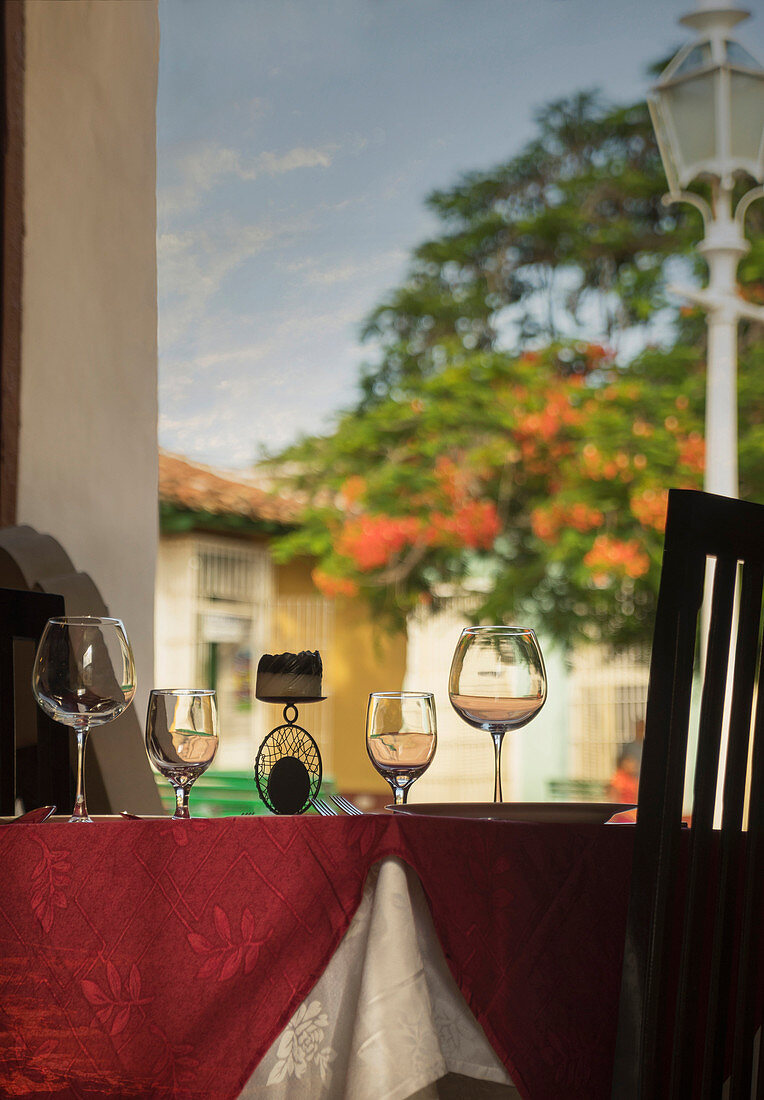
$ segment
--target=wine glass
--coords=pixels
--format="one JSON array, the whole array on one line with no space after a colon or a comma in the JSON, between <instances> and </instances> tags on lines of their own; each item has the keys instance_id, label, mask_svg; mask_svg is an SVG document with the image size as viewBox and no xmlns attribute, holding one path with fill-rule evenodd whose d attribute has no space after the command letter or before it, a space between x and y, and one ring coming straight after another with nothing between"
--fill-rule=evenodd
<instances>
[{"instance_id":1,"label":"wine glass","mask_svg":"<svg viewBox=\"0 0 764 1100\"><path fill-rule=\"evenodd\" d=\"M464 628L456 647L449 676L449 695L452 706L464 721L476 728L485 730L493 736L495 752L494 802L502 802L500 760L502 743L505 732L523 727L535 716L544 704L547 692L546 675L542 654L534 630L501 626Z\"/></svg>"},{"instance_id":2,"label":"wine glass","mask_svg":"<svg viewBox=\"0 0 764 1100\"><path fill-rule=\"evenodd\" d=\"M213 761L218 747L218 720L215 691L210 689L154 689L150 693L145 734L146 751L151 762L173 787L176 799L175 819L189 819L188 800L191 786Z\"/></svg>"},{"instance_id":3,"label":"wine glass","mask_svg":"<svg viewBox=\"0 0 764 1100\"><path fill-rule=\"evenodd\" d=\"M53 719L75 730L77 741L77 782L75 803L70 823L91 822L86 806L84 763L86 744L91 728L113 721L128 708L135 694L136 680L134 661L123 623L116 618L64 616L49 619L40 639L35 658L32 682L33 693L39 705Z\"/></svg>"},{"instance_id":4,"label":"wine glass","mask_svg":"<svg viewBox=\"0 0 764 1100\"><path fill-rule=\"evenodd\" d=\"M382 692L370 694L367 712L366 735L367 751L373 765L392 787L396 806L406 804L410 786L428 767L434 756L437 740L435 703L432 693L414 692Z\"/></svg>"}]
</instances>

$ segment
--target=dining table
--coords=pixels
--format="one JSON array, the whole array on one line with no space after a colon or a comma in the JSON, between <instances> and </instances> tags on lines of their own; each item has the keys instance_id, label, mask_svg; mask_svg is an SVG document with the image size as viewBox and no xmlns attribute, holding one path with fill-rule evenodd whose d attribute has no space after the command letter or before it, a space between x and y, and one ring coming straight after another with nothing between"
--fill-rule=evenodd
<instances>
[{"instance_id":1,"label":"dining table","mask_svg":"<svg viewBox=\"0 0 764 1100\"><path fill-rule=\"evenodd\" d=\"M534 1100L596 1100L610 1096L634 827L627 824L548 823L380 813L357 816L248 816L190 820L113 818L77 825L59 822L0 824L0 1094L11 1097L254 1098L324 1100L423 1096L447 1075L488 1088Z\"/></svg>"}]
</instances>

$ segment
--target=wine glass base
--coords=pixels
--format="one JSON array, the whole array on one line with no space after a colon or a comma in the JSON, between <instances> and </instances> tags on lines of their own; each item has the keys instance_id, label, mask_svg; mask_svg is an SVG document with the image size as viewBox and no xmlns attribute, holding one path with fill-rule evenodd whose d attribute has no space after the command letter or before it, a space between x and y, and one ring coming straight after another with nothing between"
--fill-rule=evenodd
<instances>
[{"instance_id":1,"label":"wine glass base","mask_svg":"<svg viewBox=\"0 0 764 1100\"><path fill-rule=\"evenodd\" d=\"M87 823L91 824L94 823L92 818L88 816L75 816L70 817L67 823Z\"/></svg>"}]
</instances>

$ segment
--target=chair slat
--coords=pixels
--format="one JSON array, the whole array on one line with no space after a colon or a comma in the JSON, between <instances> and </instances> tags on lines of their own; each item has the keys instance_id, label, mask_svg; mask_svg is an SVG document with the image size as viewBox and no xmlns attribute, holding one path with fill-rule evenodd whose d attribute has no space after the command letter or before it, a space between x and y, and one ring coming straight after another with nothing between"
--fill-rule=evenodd
<instances>
[{"instance_id":1,"label":"chair slat","mask_svg":"<svg viewBox=\"0 0 764 1100\"><path fill-rule=\"evenodd\" d=\"M729 1012L730 980L733 969L735 912L739 905L737 890L746 778L762 592L762 566L758 563L746 563L743 568L727 752L724 776L720 874L716 900L713 943L710 962L711 974L706 1024L706 1041L701 1094L702 1100L720 1095L723 1082L726 1045L726 1022Z\"/></svg>"},{"instance_id":2,"label":"chair slat","mask_svg":"<svg viewBox=\"0 0 764 1100\"><path fill-rule=\"evenodd\" d=\"M699 556L689 567L682 552L664 552L654 645L652 649L645 728L661 732L644 743L639 791L656 791L655 799L645 800L640 792L637 836L635 840L628 928L625 949L613 1099L620 1100L627 1096L652 1097L662 1037L661 1012L665 996L666 961L671 949L668 933L676 876L694 656L698 612L702 601L705 567ZM635 1001L642 1007L638 1018L631 1015Z\"/></svg>"},{"instance_id":3,"label":"chair slat","mask_svg":"<svg viewBox=\"0 0 764 1100\"><path fill-rule=\"evenodd\" d=\"M736 1026L733 1050L731 1100L750 1100L753 1081L754 1038L756 1029L755 1010L757 997L764 986L764 968L761 964L762 928L764 921L764 640L764 629L760 628L757 650L758 670L753 739L750 767L750 793L746 856L747 862L742 910L742 924L738 965L738 978L735 1010ZM760 1042L757 1099L764 1100L764 1044Z\"/></svg>"},{"instance_id":4,"label":"chair slat","mask_svg":"<svg viewBox=\"0 0 764 1100\"><path fill-rule=\"evenodd\" d=\"M685 920L680 959L675 1037L673 1045L670 1096L691 1096L699 1022L698 1017L701 977L698 961L702 954L706 908L710 894L712 832L731 635L737 562L733 557L716 561L706 660L707 675L703 684L692 812L692 845L685 906ZM662 1027L670 1027L670 1011L668 1019Z\"/></svg>"}]
</instances>

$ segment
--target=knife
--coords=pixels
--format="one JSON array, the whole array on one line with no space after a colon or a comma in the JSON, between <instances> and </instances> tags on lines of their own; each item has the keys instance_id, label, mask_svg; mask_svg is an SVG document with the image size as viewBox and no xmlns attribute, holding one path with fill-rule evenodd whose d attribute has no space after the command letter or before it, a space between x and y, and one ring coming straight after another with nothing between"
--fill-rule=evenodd
<instances>
[{"instance_id":1,"label":"knife","mask_svg":"<svg viewBox=\"0 0 764 1100\"><path fill-rule=\"evenodd\" d=\"M20 823L35 824L41 823L47 820L55 813L57 808L54 804L50 806L43 806L27 812L13 819L11 823L16 824Z\"/></svg>"}]
</instances>

